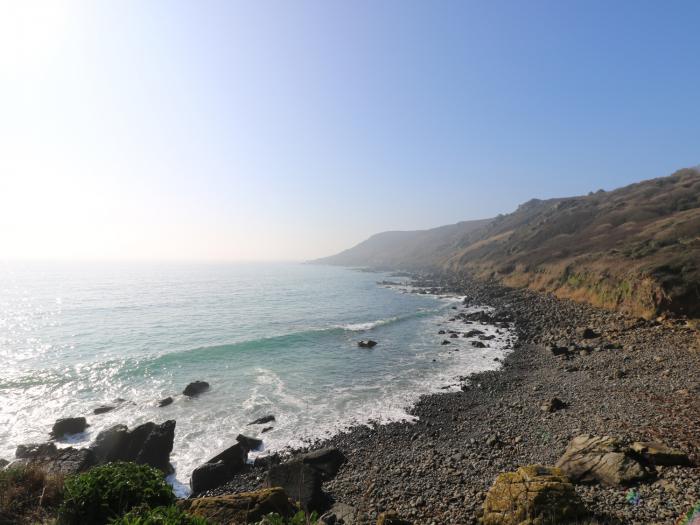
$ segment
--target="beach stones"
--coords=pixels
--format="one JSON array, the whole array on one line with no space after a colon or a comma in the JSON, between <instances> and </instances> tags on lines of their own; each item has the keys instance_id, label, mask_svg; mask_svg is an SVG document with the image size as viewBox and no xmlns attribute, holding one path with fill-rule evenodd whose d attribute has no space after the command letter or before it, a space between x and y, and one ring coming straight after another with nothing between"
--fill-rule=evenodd
<instances>
[{"instance_id":1,"label":"beach stones","mask_svg":"<svg viewBox=\"0 0 700 525\"><path fill-rule=\"evenodd\" d=\"M269 514L275 513L285 517L291 516L295 510L289 501L289 497L284 490L278 487L274 487L253 491L221 496L184 499L178 500L177 506L186 513L203 518L211 523L234 524L256 523Z\"/></svg>"},{"instance_id":2,"label":"beach stones","mask_svg":"<svg viewBox=\"0 0 700 525\"><path fill-rule=\"evenodd\" d=\"M72 418L64 418L58 419L54 424L50 436L55 439L60 439L65 435L76 434L84 432L88 426L86 419L83 417L74 417Z\"/></svg>"},{"instance_id":3,"label":"beach stones","mask_svg":"<svg viewBox=\"0 0 700 525\"><path fill-rule=\"evenodd\" d=\"M647 470L633 455L631 449L625 447L616 439L606 436L602 437L587 435L582 435L576 437L571 441L562 457L555 464L574 481L583 482L598 482L611 486L627 485L647 478L649 474Z\"/></svg>"},{"instance_id":4,"label":"beach stones","mask_svg":"<svg viewBox=\"0 0 700 525\"><path fill-rule=\"evenodd\" d=\"M187 385L183 392L184 396L193 397L198 395L209 390L210 386L208 382L202 381L196 381Z\"/></svg>"},{"instance_id":5,"label":"beach stones","mask_svg":"<svg viewBox=\"0 0 700 525\"><path fill-rule=\"evenodd\" d=\"M363 340L358 342L358 347L365 348L372 348L377 345L377 342L372 340Z\"/></svg>"},{"instance_id":6,"label":"beach stones","mask_svg":"<svg viewBox=\"0 0 700 525\"><path fill-rule=\"evenodd\" d=\"M487 494L483 507L482 525L526 525L542 523L565 523L574 522L586 516L586 511L572 484L559 468L535 465L518 468L516 472L501 473Z\"/></svg>"}]
</instances>

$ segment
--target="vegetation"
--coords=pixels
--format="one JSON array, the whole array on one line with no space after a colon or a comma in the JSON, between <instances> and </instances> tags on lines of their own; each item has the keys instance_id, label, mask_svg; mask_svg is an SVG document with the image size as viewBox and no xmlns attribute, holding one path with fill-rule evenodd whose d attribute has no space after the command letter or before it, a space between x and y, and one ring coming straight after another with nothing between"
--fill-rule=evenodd
<instances>
[{"instance_id":1,"label":"vegetation","mask_svg":"<svg viewBox=\"0 0 700 525\"><path fill-rule=\"evenodd\" d=\"M166 507L157 507L152 509L148 506L144 506L134 509L122 517L111 522L111 525L210 525L206 519L188 514L182 511L175 506L171 505Z\"/></svg>"},{"instance_id":2,"label":"vegetation","mask_svg":"<svg viewBox=\"0 0 700 525\"><path fill-rule=\"evenodd\" d=\"M139 465L132 463L118 462L96 467L87 472L68 478L65 483L64 500L59 509L58 519L61 525L78 525L88 523L98 525L108 523L137 507L147 506L151 508L174 505L175 497L164 479L161 471L146 465Z\"/></svg>"},{"instance_id":3,"label":"vegetation","mask_svg":"<svg viewBox=\"0 0 700 525\"><path fill-rule=\"evenodd\" d=\"M304 511L300 511L290 518L286 518L276 513L269 514L255 525L313 525L318 523L318 516L316 512L307 515Z\"/></svg>"},{"instance_id":4,"label":"vegetation","mask_svg":"<svg viewBox=\"0 0 700 525\"><path fill-rule=\"evenodd\" d=\"M38 468L29 466L0 471L0 523L27 524L41 523L47 521L55 512L62 499L63 481L61 476L48 474Z\"/></svg>"}]
</instances>

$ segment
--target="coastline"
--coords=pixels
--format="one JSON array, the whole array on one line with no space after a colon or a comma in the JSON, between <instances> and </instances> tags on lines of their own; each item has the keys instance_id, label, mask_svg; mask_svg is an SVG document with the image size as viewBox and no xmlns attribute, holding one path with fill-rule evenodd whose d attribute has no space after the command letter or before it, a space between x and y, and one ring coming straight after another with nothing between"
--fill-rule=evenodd
<instances>
[{"instance_id":1,"label":"coastline","mask_svg":"<svg viewBox=\"0 0 700 525\"><path fill-rule=\"evenodd\" d=\"M686 451L695 464L700 448L700 380L692 376L700 364L698 332L679 321L647 321L530 291L505 288L496 284L446 278L438 284L445 289L468 298L464 303L490 306L513 315L518 340L499 370L470 375L469 384L462 392L430 394L422 397L411 411L419 421L359 427L289 454L293 457L314 448L338 447L348 459L335 478L324 483L324 490L335 501L353 507L356 523L372 523L384 510L394 510L419 524L477 523L485 494L499 473L532 463L553 464L563 453L571 438L580 434L609 435L625 440L659 441ZM700 499L700 469L696 467L658 467L656 479L638 486L639 502L633 505L626 500L627 488L577 485L576 490L599 523L672 523ZM232 493L258 488L264 480L265 467L257 466L207 495ZM557 396L569 406L551 413L542 411L539 405ZM563 345L570 350L564 355L554 356L548 345ZM602 337L582 339L580 331L590 327Z\"/></svg>"}]
</instances>

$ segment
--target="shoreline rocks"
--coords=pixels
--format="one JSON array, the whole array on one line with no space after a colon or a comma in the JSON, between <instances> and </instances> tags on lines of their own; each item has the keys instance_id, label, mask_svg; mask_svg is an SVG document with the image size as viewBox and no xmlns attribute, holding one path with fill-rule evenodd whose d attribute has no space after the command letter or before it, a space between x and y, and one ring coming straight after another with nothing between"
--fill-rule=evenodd
<instances>
[{"instance_id":1,"label":"shoreline rocks","mask_svg":"<svg viewBox=\"0 0 700 525\"><path fill-rule=\"evenodd\" d=\"M62 439L64 436L78 434L83 432L87 429L88 425L85 417L70 417L68 418L59 418L54 424L50 433L50 437L53 439Z\"/></svg>"}]
</instances>

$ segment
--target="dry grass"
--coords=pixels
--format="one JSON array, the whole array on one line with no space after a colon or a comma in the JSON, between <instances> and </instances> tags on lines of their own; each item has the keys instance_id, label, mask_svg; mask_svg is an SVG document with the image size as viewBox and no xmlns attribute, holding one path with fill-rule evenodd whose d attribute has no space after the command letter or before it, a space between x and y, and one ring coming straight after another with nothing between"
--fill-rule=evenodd
<instances>
[{"instance_id":1,"label":"dry grass","mask_svg":"<svg viewBox=\"0 0 700 525\"><path fill-rule=\"evenodd\" d=\"M62 499L63 491L63 476L48 474L39 468L31 466L0 470L0 525L11 524L36 524L53 523L56 510Z\"/></svg>"}]
</instances>

